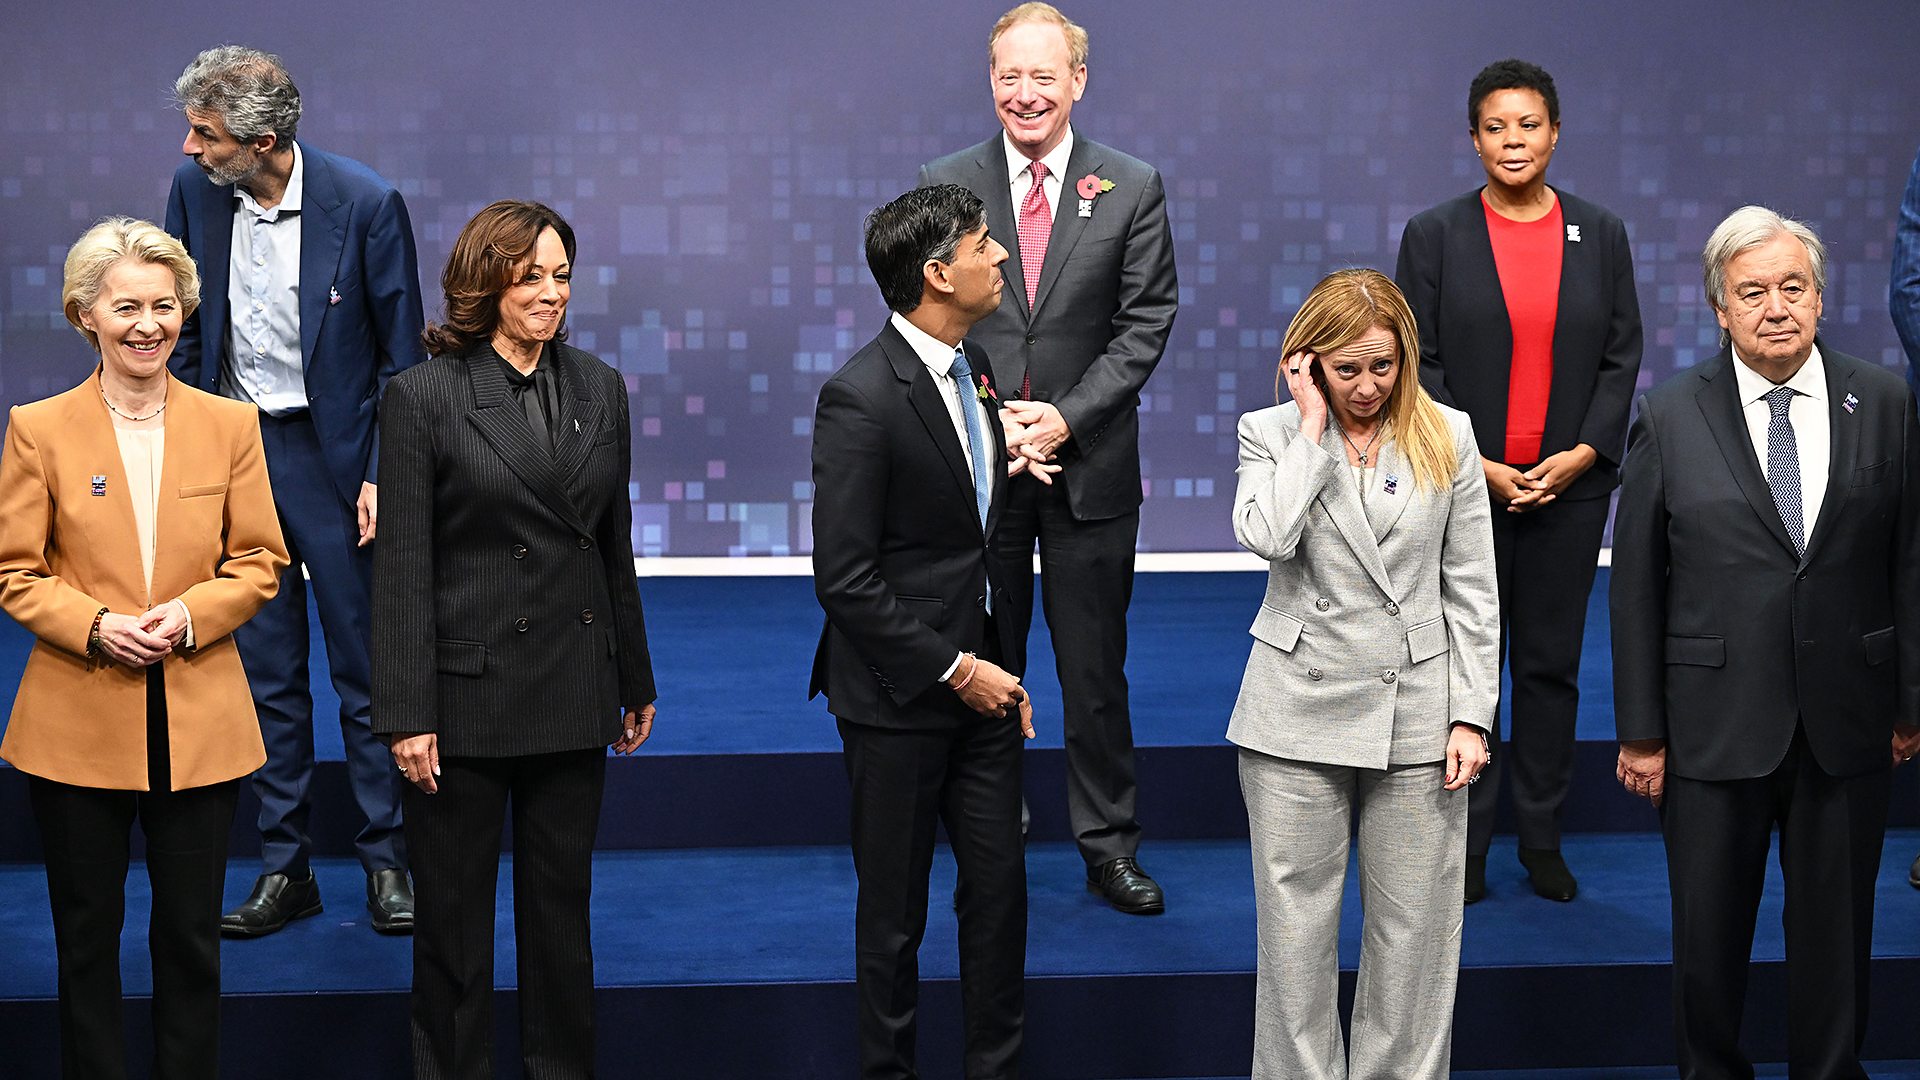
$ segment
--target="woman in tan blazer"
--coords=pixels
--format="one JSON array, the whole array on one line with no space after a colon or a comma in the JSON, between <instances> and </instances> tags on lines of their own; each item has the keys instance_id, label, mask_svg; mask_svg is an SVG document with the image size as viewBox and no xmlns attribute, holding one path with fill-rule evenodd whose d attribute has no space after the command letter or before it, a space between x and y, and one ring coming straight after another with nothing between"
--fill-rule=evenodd
<instances>
[{"instance_id":1,"label":"woman in tan blazer","mask_svg":"<svg viewBox=\"0 0 1920 1080\"><path fill-rule=\"evenodd\" d=\"M1440 1080L1447 1075L1462 919L1461 874L1466 853L1467 787L1484 767L1497 693L1498 611L1488 495L1468 418L1428 398L1418 378L1419 346L1413 314L1393 283L1374 270L1340 270L1315 286L1287 331L1281 372L1293 400L1242 416L1234 528L1238 543L1270 561L1268 588L1251 629L1254 642L1230 724L1252 836L1258 939L1254 1076L1293 1080ZM1344 1044L1338 1006L1340 912L1350 839L1357 832L1364 921L1350 1046Z\"/></svg>"},{"instance_id":2,"label":"woman in tan blazer","mask_svg":"<svg viewBox=\"0 0 1920 1080\"><path fill-rule=\"evenodd\" d=\"M165 364L199 293L194 263L177 241L150 223L115 217L90 228L67 255L63 293L65 315L101 356L95 371L72 391L12 409L0 462L0 607L35 635L0 754L30 778L30 796L44 845L60 972L59 997L64 1075L71 1079L127 1075L120 995L119 950L131 826L137 817L145 834L151 886L155 1076L210 1077L217 1075L220 894L239 779L264 761L262 738L231 633L272 596L288 558L274 512L254 407L197 391L169 377Z\"/></svg>"}]
</instances>

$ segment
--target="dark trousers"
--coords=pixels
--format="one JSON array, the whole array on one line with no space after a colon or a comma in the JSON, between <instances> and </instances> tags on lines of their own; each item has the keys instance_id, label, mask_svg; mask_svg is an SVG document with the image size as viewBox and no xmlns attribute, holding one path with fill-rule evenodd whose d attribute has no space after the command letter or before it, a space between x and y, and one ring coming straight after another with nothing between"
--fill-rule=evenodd
<instances>
[{"instance_id":1,"label":"dark trousers","mask_svg":"<svg viewBox=\"0 0 1920 1080\"><path fill-rule=\"evenodd\" d=\"M409 783L405 793L406 827L413 858L416 910L411 1008L415 1080L490 1078L494 1063L493 1014L495 902L503 823L511 803L513 830L513 890L522 1058L527 1080L566 1080L594 1076L593 971L589 918L593 847L604 789L606 750L599 748L506 758L442 758L437 794L427 795Z\"/></svg>"},{"instance_id":2,"label":"dark trousers","mask_svg":"<svg viewBox=\"0 0 1920 1080\"><path fill-rule=\"evenodd\" d=\"M1490 845L1499 790L1509 776L1520 846L1558 850L1561 841L1560 812L1571 782L1578 699L1578 677L1587 609L1610 500L1601 497L1553 504L1519 515L1497 507L1492 516L1502 627L1502 647L1511 683L1509 728L1503 739L1497 722L1488 739L1494 753L1481 781L1469 789L1468 854L1484 857Z\"/></svg>"},{"instance_id":3,"label":"dark trousers","mask_svg":"<svg viewBox=\"0 0 1920 1080\"><path fill-rule=\"evenodd\" d=\"M309 415L303 411L280 419L261 413L263 443L280 524L291 556L276 596L234 634L252 690L266 746L267 760L252 779L259 801L264 870L304 878L310 869L310 787L314 769L313 702L309 671L308 584L317 604L332 684L340 700L340 722L352 792L365 822L356 837L356 850L366 872L408 866L399 813L402 782L385 745L373 737L369 717L369 627L372 548L358 548L357 510L335 490Z\"/></svg>"},{"instance_id":4,"label":"dark trousers","mask_svg":"<svg viewBox=\"0 0 1920 1080\"><path fill-rule=\"evenodd\" d=\"M971 1080L1017 1077L1023 1025L1026 928L1026 875L1020 825L1022 740L1016 720L985 719L956 729L901 731L838 721L852 793L852 851L859 884L855 932L862 1080L905 1080L917 1076L915 1046L919 946L925 931L936 822L944 822L962 882L956 895L965 1039L965 1076Z\"/></svg>"},{"instance_id":5,"label":"dark trousers","mask_svg":"<svg viewBox=\"0 0 1920 1080\"><path fill-rule=\"evenodd\" d=\"M57 953L62 1075L68 1080L115 1080L128 1076L120 964L131 829L136 819L144 833L152 902L149 932L153 987L154 1075L158 1080L204 1080L218 1075L220 968L218 926L229 835L237 800L238 780L171 792L166 706L160 665L148 668L149 792L76 787L36 777L29 778L30 799L43 842Z\"/></svg>"},{"instance_id":6,"label":"dark trousers","mask_svg":"<svg viewBox=\"0 0 1920 1080\"><path fill-rule=\"evenodd\" d=\"M1026 671L1027 638L1031 628L1034 586L1032 559L1037 543L1042 567L1042 602L1052 639L1062 694L1069 819L1079 850L1089 866L1136 855L1141 835L1136 813L1136 775L1126 673L1127 613L1131 598L1139 513L1088 522L1073 518L1064 484L1048 486L1023 476L1014 478L992 543L1009 600L1007 612L994 614L1014 621L1017 671Z\"/></svg>"},{"instance_id":7,"label":"dark trousers","mask_svg":"<svg viewBox=\"0 0 1920 1080\"><path fill-rule=\"evenodd\" d=\"M1681 1076L1687 1080L1748 1080L1755 1072L1738 1045L1751 949L1772 829L1780 829L1779 856L1784 879L1789 1075L1796 1080L1865 1078L1858 1056L1866 1030L1875 884L1890 803L1891 773L1884 769L1840 779L1824 773L1808 749L1803 733L1798 732L1782 763L1768 776L1738 781L1701 781L1668 774L1662 816L1672 897L1674 953L1674 1019Z\"/></svg>"}]
</instances>

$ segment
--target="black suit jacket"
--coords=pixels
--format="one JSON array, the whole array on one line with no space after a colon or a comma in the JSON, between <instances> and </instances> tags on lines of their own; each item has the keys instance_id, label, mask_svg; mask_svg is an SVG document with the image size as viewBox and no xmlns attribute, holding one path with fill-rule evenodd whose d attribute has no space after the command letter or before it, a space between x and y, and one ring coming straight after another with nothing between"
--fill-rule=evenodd
<instances>
[{"instance_id":1,"label":"black suit jacket","mask_svg":"<svg viewBox=\"0 0 1920 1080\"><path fill-rule=\"evenodd\" d=\"M1016 393L1030 371L1032 399L1054 403L1067 423L1072 436L1059 454L1065 467L1054 482L1064 484L1073 516L1083 521L1117 517L1137 509L1142 501L1137 412L1139 393L1164 352L1179 301L1173 251L1162 180L1153 166L1082 137L1076 131L1043 268L1022 266L1002 136L922 166L919 184L955 183L971 190L985 202L988 230L1009 249L1002 304L969 333L993 355L995 382ZM1113 189L1095 197L1089 217L1079 216L1078 182L1091 174L1114 183ZM1036 300L1029 310L1025 282L1038 273Z\"/></svg>"},{"instance_id":2,"label":"black suit jacket","mask_svg":"<svg viewBox=\"0 0 1920 1080\"><path fill-rule=\"evenodd\" d=\"M1629 442L1614 535L1611 594L1616 723L1620 740L1666 739L1670 773L1704 781L1766 776L1782 761L1799 723L1822 770L1841 777L1888 769L1892 723L1920 723L1920 434L1913 399L1897 374L1823 348L1832 430L1830 481L1803 559L1794 554L1739 408L1730 352L1673 377L1641 399Z\"/></svg>"},{"instance_id":3,"label":"black suit jacket","mask_svg":"<svg viewBox=\"0 0 1920 1080\"><path fill-rule=\"evenodd\" d=\"M903 336L890 324L822 386L813 433L813 560L816 594L827 616L814 662L809 697L825 691L832 714L850 722L889 728L943 728L978 722L979 717L938 681L960 651L978 652L987 642L986 592L992 588L996 612L1008 604L987 543L1009 489L1003 471L997 476L985 529L979 519L972 477L938 384ZM1010 631L1016 619L995 618L1001 656L1018 656ZM1003 469L1006 448L999 423L984 424L996 448L990 467ZM970 362L981 375L992 370L986 351L971 339L965 343Z\"/></svg>"},{"instance_id":4,"label":"black suit jacket","mask_svg":"<svg viewBox=\"0 0 1920 1080\"><path fill-rule=\"evenodd\" d=\"M630 425L625 385L618 374L587 352L556 344L554 358L561 391L560 431L552 454L537 441L492 352L436 357L391 380L382 407L381 520L375 552L372 618L372 725L377 734L437 732L442 754L492 757L553 752L610 744L619 736L621 707L636 709L654 700L655 691L630 542Z\"/></svg>"},{"instance_id":5,"label":"black suit jacket","mask_svg":"<svg viewBox=\"0 0 1920 1080\"><path fill-rule=\"evenodd\" d=\"M1564 222L1580 238L1564 244L1553 349L1553 369L1541 458L1587 442L1600 459L1561 496L1571 500L1605 494L1616 486L1624 434L1642 356L1642 329L1629 243L1623 222L1605 209L1556 189ZM1499 460L1505 445L1513 333L1491 246L1479 188L1412 217L1404 229L1395 277L1417 319L1421 343L1420 377L1424 386L1439 400L1469 413L1482 454Z\"/></svg>"}]
</instances>

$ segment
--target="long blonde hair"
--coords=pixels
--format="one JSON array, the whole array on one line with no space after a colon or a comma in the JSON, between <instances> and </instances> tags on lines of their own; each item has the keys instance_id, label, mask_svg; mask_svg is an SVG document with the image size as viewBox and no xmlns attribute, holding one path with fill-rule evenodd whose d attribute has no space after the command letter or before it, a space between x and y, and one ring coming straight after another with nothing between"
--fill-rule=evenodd
<instances>
[{"instance_id":1,"label":"long blonde hair","mask_svg":"<svg viewBox=\"0 0 1920 1080\"><path fill-rule=\"evenodd\" d=\"M1281 351L1283 359L1305 350L1320 357L1349 343L1376 326L1392 332L1398 345L1400 370L1383 412L1403 455L1409 460L1417 486L1438 490L1447 488L1455 477L1457 448L1448 422L1422 386L1418 377L1419 341L1415 317L1399 290L1389 278L1374 269L1357 268L1335 271L1315 285L1287 330ZM1275 395L1278 402L1284 381L1283 371L1276 370Z\"/></svg>"}]
</instances>

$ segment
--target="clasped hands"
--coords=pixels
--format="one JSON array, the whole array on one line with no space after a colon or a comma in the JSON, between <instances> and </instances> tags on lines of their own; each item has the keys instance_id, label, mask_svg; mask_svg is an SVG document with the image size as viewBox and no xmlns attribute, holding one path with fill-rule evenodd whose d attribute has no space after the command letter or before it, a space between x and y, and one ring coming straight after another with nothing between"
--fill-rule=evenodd
<instances>
[{"instance_id":1,"label":"clasped hands","mask_svg":"<svg viewBox=\"0 0 1920 1080\"><path fill-rule=\"evenodd\" d=\"M1510 513L1524 513L1546 506L1596 463L1598 454L1591 446L1581 443L1567 450L1550 455L1531 468L1523 472L1504 463L1483 457L1483 471L1492 497Z\"/></svg>"},{"instance_id":2,"label":"clasped hands","mask_svg":"<svg viewBox=\"0 0 1920 1080\"><path fill-rule=\"evenodd\" d=\"M1028 400L1011 400L1002 405L999 414L1006 440L1008 457L1007 476L1011 478L1025 472L1049 486L1062 467L1054 461L1057 450L1070 436L1069 427L1057 408L1052 403Z\"/></svg>"},{"instance_id":3,"label":"clasped hands","mask_svg":"<svg viewBox=\"0 0 1920 1080\"><path fill-rule=\"evenodd\" d=\"M107 612L101 616L97 636L97 648L115 663L134 668L147 667L169 655L184 642L188 627L188 617L184 603L176 598L136 616Z\"/></svg>"}]
</instances>

